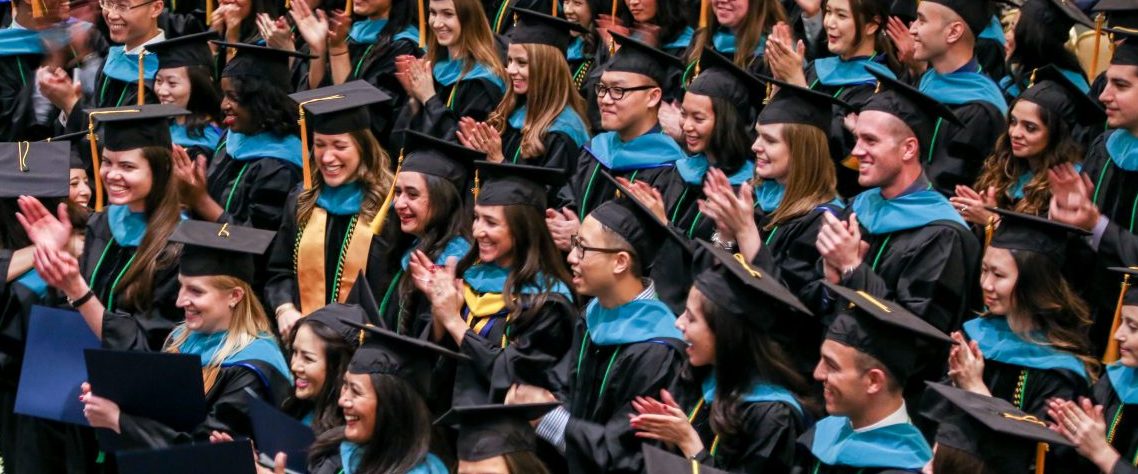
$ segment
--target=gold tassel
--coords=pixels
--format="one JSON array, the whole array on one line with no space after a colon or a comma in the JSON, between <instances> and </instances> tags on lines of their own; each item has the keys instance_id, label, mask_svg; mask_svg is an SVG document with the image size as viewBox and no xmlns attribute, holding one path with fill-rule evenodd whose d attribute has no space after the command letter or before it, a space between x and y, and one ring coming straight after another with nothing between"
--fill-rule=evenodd
<instances>
[{"instance_id":1,"label":"gold tassel","mask_svg":"<svg viewBox=\"0 0 1138 474\"><path fill-rule=\"evenodd\" d=\"M1092 53L1092 59L1091 68L1088 72L1088 80L1093 82L1096 78L1094 76L1098 74L1098 70L1102 33L1105 21L1105 13L1099 12L1095 19L1095 27L1094 31L1095 35L1094 45L1094 49Z\"/></svg>"},{"instance_id":2,"label":"gold tassel","mask_svg":"<svg viewBox=\"0 0 1138 474\"><path fill-rule=\"evenodd\" d=\"M353 0L347 0L346 3L345 11L349 16L352 15L353 11Z\"/></svg>"},{"instance_id":3,"label":"gold tassel","mask_svg":"<svg viewBox=\"0 0 1138 474\"><path fill-rule=\"evenodd\" d=\"M615 24L617 16L618 2L618 0L612 0L611 7L611 19L614 23Z\"/></svg>"},{"instance_id":4,"label":"gold tassel","mask_svg":"<svg viewBox=\"0 0 1138 474\"><path fill-rule=\"evenodd\" d=\"M1112 324L1108 337L1108 344L1104 352L1102 359L1103 364L1111 364L1115 362L1119 359L1119 345L1114 336L1120 326L1122 309L1124 305L1125 296L1130 287L1130 281L1131 275L1128 273L1124 275L1113 317Z\"/></svg>"},{"instance_id":5,"label":"gold tassel","mask_svg":"<svg viewBox=\"0 0 1138 474\"><path fill-rule=\"evenodd\" d=\"M285 0L285 5L284 3L285 9L286 10L292 9L291 8L291 4L290 0Z\"/></svg>"},{"instance_id":6,"label":"gold tassel","mask_svg":"<svg viewBox=\"0 0 1138 474\"><path fill-rule=\"evenodd\" d=\"M476 168L474 176L474 182L473 180L474 185L471 191L473 197L476 202L480 191L480 185L479 170Z\"/></svg>"},{"instance_id":7,"label":"gold tassel","mask_svg":"<svg viewBox=\"0 0 1138 474\"><path fill-rule=\"evenodd\" d=\"M877 81L875 86L874 93L875 94L877 94L881 92L881 89L882 85L880 81Z\"/></svg>"},{"instance_id":8,"label":"gold tassel","mask_svg":"<svg viewBox=\"0 0 1138 474\"><path fill-rule=\"evenodd\" d=\"M307 133L307 123L305 111L305 105L315 102L340 99L345 97L341 94L334 95L307 100L298 104L298 121L300 137L302 144L302 172L304 189L310 189L312 186L312 174L310 161L308 140Z\"/></svg>"},{"instance_id":9,"label":"gold tassel","mask_svg":"<svg viewBox=\"0 0 1138 474\"><path fill-rule=\"evenodd\" d=\"M560 0L552 0L551 11L551 16L555 16L556 17L558 15L559 5Z\"/></svg>"},{"instance_id":10,"label":"gold tassel","mask_svg":"<svg viewBox=\"0 0 1138 474\"><path fill-rule=\"evenodd\" d=\"M1046 453L1049 449L1048 443L1042 442L1038 442L1037 445L1036 453L1035 474L1044 474L1045 470L1045 461Z\"/></svg>"},{"instance_id":11,"label":"gold tassel","mask_svg":"<svg viewBox=\"0 0 1138 474\"><path fill-rule=\"evenodd\" d=\"M205 12L206 22L208 23L212 17L212 13L214 9L214 0L205 0Z\"/></svg>"},{"instance_id":12,"label":"gold tassel","mask_svg":"<svg viewBox=\"0 0 1138 474\"><path fill-rule=\"evenodd\" d=\"M1039 68L1034 68L1036 69L1033 69L1029 78L1029 82L1028 86L1029 88L1034 86L1036 81L1036 76L1038 69Z\"/></svg>"},{"instance_id":13,"label":"gold tassel","mask_svg":"<svg viewBox=\"0 0 1138 474\"><path fill-rule=\"evenodd\" d=\"M44 16L45 12L45 6L42 0L32 0L32 12L34 18L40 18Z\"/></svg>"},{"instance_id":14,"label":"gold tassel","mask_svg":"<svg viewBox=\"0 0 1138 474\"><path fill-rule=\"evenodd\" d=\"M766 87L765 92L765 96L763 100L763 105L769 105L773 98L774 92L773 87L773 83L768 82L765 87Z\"/></svg>"},{"instance_id":15,"label":"gold tassel","mask_svg":"<svg viewBox=\"0 0 1138 474\"><path fill-rule=\"evenodd\" d=\"M144 81L145 77L144 58L147 53L148 52L144 49L139 52L138 59L138 80L137 89L138 87L137 96L137 105L140 106L144 105L145 101L145 86Z\"/></svg>"},{"instance_id":16,"label":"gold tassel","mask_svg":"<svg viewBox=\"0 0 1138 474\"><path fill-rule=\"evenodd\" d=\"M424 0L418 0L418 7L419 48L426 48L426 20L424 4Z\"/></svg>"},{"instance_id":17,"label":"gold tassel","mask_svg":"<svg viewBox=\"0 0 1138 474\"><path fill-rule=\"evenodd\" d=\"M987 249L991 244L994 234L995 228L996 230L997 219L996 215L991 215L988 220L985 226L985 240L984 249Z\"/></svg>"},{"instance_id":18,"label":"gold tassel","mask_svg":"<svg viewBox=\"0 0 1138 474\"><path fill-rule=\"evenodd\" d=\"M397 167L393 179L392 184L387 194L381 207L371 222L369 228L373 236L377 236L381 233L388 212L391 207L394 197L396 181L400 172L404 158L404 150L400 148L400 152L397 161Z\"/></svg>"},{"instance_id":19,"label":"gold tassel","mask_svg":"<svg viewBox=\"0 0 1138 474\"><path fill-rule=\"evenodd\" d=\"M94 114L89 114L88 136L92 161L95 185L94 189L95 199L95 206L94 208L96 212L102 211L104 203L103 190L103 184L101 179L100 166L100 159L97 149L97 137L94 130Z\"/></svg>"}]
</instances>

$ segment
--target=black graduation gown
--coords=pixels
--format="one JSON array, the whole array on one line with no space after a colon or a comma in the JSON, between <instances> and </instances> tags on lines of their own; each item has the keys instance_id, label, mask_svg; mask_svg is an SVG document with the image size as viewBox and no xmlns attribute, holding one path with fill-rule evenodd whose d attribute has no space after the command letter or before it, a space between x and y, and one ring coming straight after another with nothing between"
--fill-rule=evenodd
<instances>
[{"instance_id":1,"label":"black graduation gown","mask_svg":"<svg viewBox=\"0 0 1138 474\"><path fill-rule=\"evenodd\" d=\"M127 268L127 264L135 254L137 247L123 247L113 240L107 214L101 211L93 215L88 223L83 254L79 258L81 274L85 275L89 285L106 309L103 316L102 338L104 346L119 349L160 351L170 331L184 319L184 313L176 304L180 285L177 278L179 266L175 263L158 269L153 280L153 304L148 308L128 307L121 302L121 287L111 291L115 281Z\"/></svg>"},{"instance_id":2,"label":"black graduation gown","mask_svg":"<svg viewBox=\"0 0 1138 474\"><path fill-rule=\"evenodd\" d=\"M43 55L37 54L15 55L11 56L0 53L0 90L0 142L33 141L47 138L51 132L50 127L37 125L32 98L35 90L35 71L40 65ZM54 119L58 112L49 115Z\"/></svg>"},{"instance_id":3,"label":"black graduation gown","mask_svg":"<svg viewBox=\"0 0 1138 474\"><path fill-rule=\"evenodd\" d=\"M609 473L639 473L645 468L641 449L642 440L636 437L627 417L635 412L630 403L637 396L658 397L661 389L672 386L685 360L683 341L665 338L623 345L601 346L584 339L589 337L583 317L578 319L575 338L569 355L577 359L569 369L568 407L571 416L565 430L566 458L570 472Z\"/></svg>"},{"instance_id":4,"label":"black graduation gown","mask_svg":"<svg viewBox=\"0 0 1138 474\"><path fill-rule=\"evenodd\" d=\"M456 406L502 403L512 384L527 384L547 389L552 393L562 393L562 382L556 374L555 367L567 354L572 341L573 327L578 313L571 301L558 293L549 293L547 301L533 314L522 316L529 321L523 325L510 321L506 347L501 347L507 326L504 314L493 316L494 322L487 325L481 333L468 330L458 351L470 357L470 361L458 362L455 377L452 404ZM527 295L523 299L533 299Z\"/></svg>"},{"instance_id":5,"label":"black graduation gown","mask_svg":"<svg viewBox=\"0 0 1138 474\"><path fill-rule=\"evenodd\" d=\"M1084 299L1091 305L1094 324L1089 333L1096 352L1100 353L1111 337L1110 331L1121 279L1120 274L1106 269L1113 266L1129 266L1138 264L1138 240L1133 231L1138 228L1138 220L1133 212L1135 202L1138 201L1138 172L1129 172L1117 166L1111 158L1106 148L1107 138L1113 133L1126 133L1119 131L1110 131L1098 137L1087 152L1082 172L1094 183L1093 198L1100 211L1110 222L1103 234L1098 251L1091 257L1089 249L1083 249L1084 255L1094 259L1093 271L1083 273L1082 278L1073 280L1076 286L1081 279L1086 287L1082 288Z\"/></svg>"},{"instance_id":6,"label":"black graduation gown","mask_svg":"<svg viewBox=\"0 0 1138 474\"><path fill-rule=\"evenodd\" d=\"M710 465L722 470L739 473L788 473L794 464L797 438L805 431L805 423L795 408L784 402L761 402L742 402L736 413L741 420L744 434L728 437L717 437L712 428L710 420L711 404L702 404L691 423L698 433L705 449L695 456L701 464ZM715 454L710 451L718 438ZM687 410L690 416L694 406Z\"/></svg>"},{"instance_id":7,"label":"black graduation gown","mask_svg":"<svg viewBox=\"0 0 1138 474\"><path fill-rule=\"evenodd\" d=\"M1007 75L1008 69L1005 59L1006 53L1004 46L997 40L990 38L977 37L974 46L974 57L981 67L980 72L988 76L998 83L1001 79Z\"/></svg>"},{"instance_id":8,"label":"black graduation gown","mask_svg":"<svg viewBox=\"0 0 1138 474\"><path fill-rule=\"evenodd\" d=\"M592 154L587 148L583 148L576 161L576 165L567 183L557 194L556 207L572 209L581 219L601 204L614 198L617 191L616 187L601 175L599 171L604 171L616 177L623 177L632 181L642 181L661 189L672 165L619 172L605 168Z\"/></svg>"},{"instance_id":9,"label":"black graduation gown","mask_svg":"<svg viewBox=\"0 0 1138 474\"><path fill-rule=\"evenodd\" d=\"M504 92L500 87L489 80L480 78L460 80L449 86L445 86L435 80L435 95L425 103L421 104L418 113L412 115L409 108L404 108L394 126L394 130L408 129L430 135L444 140L455 141L459 118L470 117L477 121L485 121L503 98ZM454 90L454 100L451 108L447 106L447 102Z\"/></svg>"},{"instance_id":10,"label":"black graduation gown","mask_svg":"<svg viewBox=\"0 0 1138 474\"><path fill-rule=\"evenodd\" d=\"M299 243L297 216L297 198L302 191L298 189L288 196L284 210L287 217L282 222L268 256L267 281L265 287L266 309L271 312L283 304L291 303L300 308L300 299L296 269L296 248ZM372 289L388 288L399 261L393 261L392 247L397 238L398 227L389 223L383 227L382 235L373 236L364 270L364 276ZM354 216L339 216L328 213L325 234L325 302L334 297L332 290L335 285L335 271L345 237ZM380 321L372 321L373 324L380 325Z\"/></svg>"},{"instance_id":11,"label":"black graduation gown","mask_svg":"<svg viewBox=\"0 0 1138 474\"><path fill-rule=\"evenodd\" d=\"M856 143L856 138L851 131L846 128L844 122L845 118L850 112L839 106L833 106L833 119L828 133L831 156L834 161L837 179L837 189L840 196L851 198L868 189L861 186L858 182L859 173L855 161L853 169L845 165L846 160L850 155ZM811 85L811 89L828 94L849 104L856 110L860 110L874 93L875 84L856 84L844 86L828 86L819 82L812 62L805 70L806 83Z\"/></svg>"},{"instance_id":12,"label":"black graduation gown","mask_svg":"<svg viewBox=\"0 0 1138 474\"><path fill-rule=\"evenodd\" d=\"M988 156L990 156L1000 135L1006 131L1006 120L998 108L986 102L978 101L950 107L955 115L962 121L963 127L947 122L943 122L936 137L931 160L926 156L922 157L927 175L937 191L947 196L955 196L955 185L973 186Z\"/></svg>"},{"instance_id":13,"label":"black graduation gown","mask_svg":"<svg viewBox=\"0 0 1138 474\"><path fill-rule=\"evenodd\" d=\"M512 163L544 167L562 170L567 174L573 171L576 167L576 162L582 148L562 131L547 131L542 141L545 151L543 155L531 158L526 158L522 156L520 151L522 139L521 131L508 125L502 135L502 148L506 163Z\"/></svg>"},{"instance_id":14,"label":"black graduation gown","mask_svg":"<svg viewBox=\"0 0 1138 474\"><path fill-rule=\"evenodd\" d=\"M1138 454L1138 405L1128 404L1123 403L1117 393L1109 377L1104 374L1093 387L1094 404L1103 405L1103 412L1107 427L1107 435L1111 445L1120 455L1120 459L1109 474L1128 474L1138 472L1131 462ZM1092 472L1093 468L1088 461L1084 472Z\"/></svg>"},{"instance_id":15,"label":"black graduation gown","mask_svg":"<svg viewBox=\"0 0 1138 474\"><path fill-rule=\"evenodd\" d=\"M343 474L343 467L342 460L337 450L329 455L319 457L314 459L310 458L308 465L308 472L311 474Z\"/></svg>"},{"instance_id":16,"label":"black graduation gown","mask_svg":"<svg viewBox=\"0 0 1138 474\"><path fill-rule=\"evenodd\" d=\"M395 58L402 55L411 55L420 57L424 54L416 42L406 39L394 39L388 38L374 44L368 44L349 42L349 56L352 66L352 71L348 77L348 81L362 79L391 96L392 100L379 106L371 108L371 119L373 132L383 145L387 145L394 126L394 118L399 116L408 99L407 95L395 77ZM326 77L331 78L329 73Z\"/></svg>"}]
</instances>

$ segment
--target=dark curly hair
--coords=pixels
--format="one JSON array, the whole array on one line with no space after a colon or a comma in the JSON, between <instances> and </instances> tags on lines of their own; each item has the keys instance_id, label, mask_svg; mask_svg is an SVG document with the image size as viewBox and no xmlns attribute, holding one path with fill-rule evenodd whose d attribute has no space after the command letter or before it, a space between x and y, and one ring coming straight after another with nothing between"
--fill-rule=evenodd
<instances>
[{"instance_id":1,"label":"dark curly hair","mask_svg":"<svg viewBox=\"0 0 1138 474\"><path fill-rule=\"evenodd\" d=\"M258 124L260 131L267 131L281 136L297 134L298 106L296 102L288 96L288 92L283 86L283 82L276 82L256 76L243 76L239 77L228 77L236 92L236 101L249 112L251 116L261 119Z\"/></svg>"}]
</instances>

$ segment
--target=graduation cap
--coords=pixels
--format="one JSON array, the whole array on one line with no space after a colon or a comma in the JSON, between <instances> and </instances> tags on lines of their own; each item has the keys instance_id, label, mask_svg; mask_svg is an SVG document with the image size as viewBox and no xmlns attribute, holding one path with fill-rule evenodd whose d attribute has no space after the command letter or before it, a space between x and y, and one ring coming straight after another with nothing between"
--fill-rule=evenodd
<instances>
[{"instance_id":1,"label":"graduation cap","mask_svg":"<svg viewBox=\"0 0 1138 474\"><path fill-rule=\"evenodd\" d=\"M706 298L730 313L739 316L759 330L769 330L777 326L779 318L795 312L812 317L812 312L788 289L769 273L762 269L752 267L741 254L732 254L699 238L697 243L706 251L711 254L719 265L706 269L695 278L694 284Z\"/></svg>"},{"instance_id":2,"label":"graduation cap","mask_svg":"<svg viewBox=\"0 0 1138 474\"><path fill-rule=\"evenodd\" d=\"M358 305L364 312L365 322L370 322L380 327L387 328L381 316L380 305L377 301L374 292L365 276L365 271L361 269L344 302L346 304Z\"/></svg>"},{"instance_id":3,"label":"graduation cap","mask_svg":"<svg viewBox=\"0 0 1138 474\"><path fill-rule=\"evenodd\" d=\"M461 146L455 143L439 139L429 135L414 131L405 130L405 144L401 154L401 171L408 171L421 173L449 180L457 189L462 190L472 173L473 163L477 161L485 161L485 154L479 151Z\"/></svg>"},{"instance_id":4,"label":"graduation cap","mask_svg":"<svg viewBox=\"0 0 1138 474\"><path fill-rule=\"evenodd\" d=\"M349 362L348 372L354 374L381 374L397 376L414 385L422 395L426 393L433 364L438 356L461 360L469 360L468 356L449 350L425 340L404 336L388 330L347 320L340 320L345 324L352 326L363 332L364 340Z\"/></svg>"},{"instance_id":5,"label":"graduation cap","mask_svg":"<svg viewBox=\"0 0 1138 474\"><path fill-rule=\"evenodd\" d=\"M921 350L920 340L952 344L952 339L941 331L896 303L875 297L863 291L857 291L824 281L828 289L852 304L849 310L840 312L828 329L825 338L853 348L875 358L885 366L898 381L902 384L921 367L918 355Z\"/></svg>"},{"instance_id":6,"label":"graduation cap","mask_svg":"<svg viewBox=\"0 0 1138 474\"><path fill-rule=\"evenodd\" d=\"M476 204L486 206L509 205L531 205L542 211L546 209L548 189L563 185L567 177L563 170L548 167L477 161L475 165L474 193ZM480 184L480 179L486 183Z\"/></svg>"},{"instance_id":7,"label":"graduation cap","mask_svg":"<svg viewBox=\"0 0 1138 474\"><path fill-rule=\"evenodd\" d=\"M298 52L249 44L218 41L211 41L211 43L226 48L234 48L236 52L226 65L220 77L258 77L271 82L277 83L290 77L289 61L293 58L306 59L313 59L313 56Z\"/></svg>"},{"instance_id":8,"label":"graduation cap","mask_svg":"<svg viewBox=\"0 0 1138 474\"><path fill-rule=\"evenodd\" d=\"M213 67L213 53L207 42L220 38L216 29L204 32L186 35L164 41L146 45L144 50L158 55L158 69L174 68L188 66Z\"/></svg>"},{"instance_id":9,"label":"graduation cap","mask_svg":"<svg viewBox=\"0 0 1138 474\"><path fill-rule=\"evenodd\" d=\"M830 95L768 77L760 77L770 85L776 85L780 88L775 95L769 98L769 103L764 107L757 120L761 124L798 124L811 125L829 133L834 114L833 107L838 106L848 109L852 109L851 105Z\"/></svg>"},{"instance_id":10,"label":"graduation cap","mask_svg":"<svg viewBox=\"0 0 1138 474\"><path fill-rule=\"evenodd\" d=\"M185 244L179 266L179 273L184 276L203 276L222 275L234 277L246 282L252 282L256 268L255 257L263 254L272 242L276 232L241 226L197 220L183 220L169 237L170 242L179 242Z\"/></svg>"},{"instance_id":11,"label":"graduation cap","mask_svg":"<svg viewBox=\"0 0 1138 474\"><path fill-rule=\"evenodd\" d=\"M144 105L96 109L88 112L88 127L87 132L92 162L95 185L94 194L96 211L101 211L103 206L102 182L100 176L100 162L98 150L98 138L95 133L95 122L103 124L104 149L114 151L123 151L151 146L169 148L173 146L169 128L169 119L176 116L189 114L189 110L169 104L148 104Z\"/></svg>"},{"instance_id":12,"label":"graduation cap","mask_svg":"<svg viewBox=\"0 0 1138 474\"><path fill-rule=\"evenodd\" d=\"M294 93L289 95L298 105L299 126L300 130L304 188L309 189L312 185L312 174L309 156L308 131L308 121L306 111L313 116L313 129L316 133L327 134L343 134L361 130L371 130L371 114L368 106L391 100L390 96L362 79L342 84Z\"/></svg>"},{"instance_id":13,"label":"graduation cap","mask_svg":"<svg viewBox=\"0 0 1138 474\"><path fill-rule=\"evenodd\" d=\"M1037 454L1037 463L1043 462L1040 450L1047 450L1043 445L1071 445L1063 436L1050 430L1045 422L1024 412L1005 400L968 391L934 382L926 382L931 394L947 403L935 403L932 408L921 413L931 420L940 421L935 438L937 443L964 451L978 458L993 472L1009 473L1014 472L1026 472L1025 460L1030 459L1033 452ZM1036 467L1036 472L1044 472L1042 465Z\"/></svg>"},{"instance_id":14,"label":"graduation cap","mask_svg":"<svg viewBox=\"0 0 1138 474\"><path fill-rule=\"evenodd\" d=\"M687 87L687 92L726 100L733 105L741 112L746 110L750 107L757 107L763 100L762 92L764 87L761 81L747 71L741 68L712 48L705 46L701 54L699 62L700 72ZM752 116L748 113L740 113L741 117L748 119Z\"/></svg>"},{"instance_id":15,"label":"graduation cap","mask_svg":"<svg viewBox=\"0 0 1138 474\"><path fill-rule=\"evenodd\" d=\"M223 443L205 443L178 445L163 449L125 451L116 455L118 470L121 474L150 474L154 473L173 474L193 474L207 472L213 474L251 474L256 472L251 443L247 441L234 441Z\"/></svg>"},{"instance_id":16,"label":"graduation cap","mask_svg":"<svg viewBox=\"0 0 1138 474\"><path fill-rule=\"evenodd\" d=\"M645 205L606 171L601 170L600 174L617 187L620 197L607 201L588 214L608 228L615 232L631 245L645 274L654 261L657 254L669 237L683 249L691 252L686 239L667 223L662 221Z\"/></svg>"},{"instance_id":17,"label":"graduation cap","mask_svg":"<svg viewBox=\"0 0 1138 474\"><path fill-rule=\"evenodd\" d=\"M1032 71L1031 80L1032 84L1029 88L1020 94L1019 99L1027 100L1060 115L1064 121L1072 125L1101 123L1105 121L1105 112L1101 106L1093 100L1053 65L1049 65Z\"/></svg>"},{"instance_id":18,"label":"graduation cap","mask_svg":"<svg viewBox=\"0 0 1138 474\"><path fill-rule=\"evenodd\" d=\"M1091 234L1080 228L1064 224L1033 215L1020 213L988 206L989 211L996 213L1000 216L1001 220L992 237L990 246L1010 250L1035 252L1043 255L1059 265L1064 263L1068 242L1071 236L1083 236Z\"/></svg>"},{"instance_id":19,"label":"graduation cap","mask_svg":"<svg viewBox=\"0 0 1138 474\"><path fill-rule=\"evenodd\" d=\"M71 153L70 146L65 142L44 143L38 142L0 143L0 198L14 198L23 195L28 195L40 198L62 198L69 196L69 165Z\"/></svg>"},{"instance_id":20,"label":"graduation cap","mask_svg":"<svg viewBox=\"0 0 1138 474\"><path fill-rule=\"evenodd\" d=\"M891 16L895 16L899 18L907 25L916 19L917 15L917 0L892 0L889 9ZM886 2L890 0L882 0Z\"/></svg>"},{"instance_id":21,"label":"graduation cap","mask_svg":"<svg viewBox=\"0 0 1138 474\"><path fill-rule=\"evenodd\" d=\"M542 44L552 46L563 52L566 51L573 38L570 32L587 33L588 29L577 23L571 22L557 17L527 9L513 7L516 25L505 35L511 44Z\"/></svg>"},{"instance_id":22,"label":"graduation cap","mask_svg":"<svg viewBox=\"0 0 1138 474\"><path fill-rule=\"evenodd\" d=\"M1138 267L1109 267L1108 270L1121 273L1123 277L1120 288L1120 292L1114 313L1111 327L1108 337L1107 345L1102 358L1103 363L1107 365L1116 362L1119 358L1119 343L1114 337L1121 323L1122 310L1124 306L1138 306L1138 290L1132 290L1131 277L1138 276Z\"/></svg>"},{"instance_id":23,"label":"graduation cap","mask_svg":"<svg viewBox=\"0 0 1138 474\"><path fill-rule=\"evenodd\" d=\"M647 474L727 474L726 471L703 465L696 460L683 457L645 443L642 448Z\"/></svg>"},{"instance_id":24,"label":"graduation cap","mask_svg":"<svg viewBox=\"0 0 1138 474\"><path fill-rule=\"evenodd\" d=\"M1054 36L1065 38L1072 27L1077 23L1093 28L1095 24L1072 0L1027 0L1021 8L1021 19L1041 25Z\"/></svg>"},{"instance_id":25,"label":"graduation cap","mask_svg":"<svg viewBox=\"0 0 1138 474\"><path fill-rule=\"evenodd\" d=\"M87 136L88 130L81 130L79 131L70 133L45 139L42 141L47 143L58 142L66 142L71 144L69 163L69 168L74 169L86 169L87 165L76 146L78 141Z\"/></svg>"},{"instance_id":26,"label":"graduation cap","mask_svg":"<svg viewBox=\"0 0 1138 474\"><path fill-rule=\"evenodd\" d=\"M919 140L922 150L926 151L930 148L939 120L945 120L957 125L963 125L957 116L944 104L922 93L909 85L888 76L872 68L865 69L878 80L877 88L860 111L881 111L897 117L911 129ZM963 0L971 2L976 0Z\"/></svg>"},{"instance_id":27,"label":"graduation cap","mask_svg":"<svg viewBox=\"0 0 1138 474\"><path fill-rule=\"evenodd\" d=\"M1108 31L1115 34L1116 40L1121 38L1122 42L1116 46L1110 64L1115 65L1138 66L1138 31L1126 29L1111 28Z\"/></svg>"},{"instance_id":28,"label":"graduation cap","mask_svg":"<svg viewBox=\"0 0 1138 474\"><path fill-rule=\"evenodd\" d=\"M301 320L302 325L310 322L322 324L335 331L355 347L359 346L361 332L357 327L368 325L368 319L363 308L354 304L331 303L311 313ZM344 322L349 321L356 324L350 325Z\"/></svg>"},{"instance_id":29,"label":"graduation cap","mask_svg":"<svg viewBox=\"0 0 1138 474\"><path fill-rule=\"evenodd\" d=\"M974 37L979 35L988 25L993 14L992 6L988 0L926 0L932 3L937 3L943 5L958 14L969 28Z\"/></svg>"},{"instance_id":30,"label":"graduation cap","mask_svg":"<svg viewBox=\"0 0 1138 474\"><path fill-rule=\"evenodd\" d=\"M673 85L673 79L677 78L683 67L683 62L678 58L630 37L610 32L611 37L621 47L612 56L606 67L605 71L628 72L644 75L651 79L660 87L666 91Z\"/></svg>"},{"instance_id":31,"label":"graduation cap","mask_svg":"<svg viewBox=\"0 0 1138 474\"><path fill-rule=\"evenodd\" d=\"M1105 22L1111 29L1118 30L1129 30L1138 32L1138 3L1133 0L1099 0L1092 8L1093 11L1105 17ZM1099 19L1096 15L1096 27L1099 23Z\"/></svg>"},{"instance_id":32,"label":"graduation cap","mask_svg":"<svg viewBox=\"0 0 1138 474\"><path fill-rule=\"evenodd\" d=\"M465 461L479 461L502 455L518 452L535 451L537 447L537 437L529 421L539 418L560 404L556 402L546 403L507 405L492 404L488 405L458 406L453 407L438 419L434 424L458 427L457 450L458 459Z\"/></svg>"}]
</instances>

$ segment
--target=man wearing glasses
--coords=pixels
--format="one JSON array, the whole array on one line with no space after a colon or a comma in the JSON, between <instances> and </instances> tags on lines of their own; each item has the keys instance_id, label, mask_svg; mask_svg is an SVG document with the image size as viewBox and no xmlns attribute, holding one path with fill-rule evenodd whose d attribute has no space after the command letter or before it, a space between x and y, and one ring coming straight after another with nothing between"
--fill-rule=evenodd
<instances>
[{"instance_id":1,"label":"man wearing glasses","mask_svg":"<svg viewBox=\"0 0 1138 474\"><path fill-rule=\"evenodd\" d=\"M47 98L62 111L61 120L68 132L81 130L87 126L85 106L89 105L95 108L114 107L138 104L138 83L140 75L139 55L144 54L141 67L144 86L144 103L157 103L150 86L158 67L157 56L143 53L145 45L166 40L165 34L158 26L158 19L164 8L164 0L100 0L99 4L108 32L110 41L117 45L109 48L106 59L95 80L93 96L84 101L71 79L62 68L45 68L37 74L40 86Z\"/></svg>"},{"instance_id":2,"label":"man wearing glasses","mask_svg":"<svg viewBox=\"0 0 1138 474\"><path fill-rule=\"evenodd\" d=\"M602 171L634 181L643 181L653 185L675 161L686 156L674 139L663 133L657 119L660 105L670 92L677 89L682 61L636 40L617 34L611 34L620 49L613 56L595 87L602 127L606 131L593 138L580 155L573 175L558 195L559 207L547 210L547 221L556 244L563 251L569 250L571 236L578 232L581 218L615 196L616 188L600 176Z\"/></svg>"}]
</instances>

